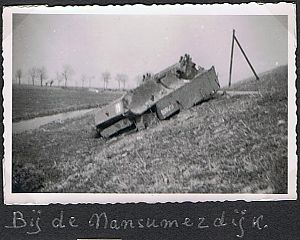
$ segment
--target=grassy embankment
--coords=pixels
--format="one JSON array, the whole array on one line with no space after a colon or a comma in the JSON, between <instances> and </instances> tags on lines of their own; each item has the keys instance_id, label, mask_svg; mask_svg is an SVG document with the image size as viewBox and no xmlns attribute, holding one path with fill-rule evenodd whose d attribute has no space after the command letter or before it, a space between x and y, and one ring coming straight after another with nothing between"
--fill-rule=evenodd
<instances>
[{"instance_id":1,"label":"grassy embankment","mask_svg":"<svg viewBox=\"0 0 300 240\"><path fill-rule=\"evenodd\" d=\"M15 190L54 192L176 192L215 193L287 193L287 67L281 67L262 76L260 82L249 81L234 85L232 89L243 90L258 90L251 87L257 88L262 91L260 96L240 96L230 97L226 95L218 97L181 113L170 120L161 122L155 127L137 133L119 137L108 142L90 137L90 130L93 124L93 119L91 115L71 120L61 123L52 123L33 132L20 134L13 139L13 151ZM21 172L18 164L23 165Z\"/></svg>"}]
</instances>

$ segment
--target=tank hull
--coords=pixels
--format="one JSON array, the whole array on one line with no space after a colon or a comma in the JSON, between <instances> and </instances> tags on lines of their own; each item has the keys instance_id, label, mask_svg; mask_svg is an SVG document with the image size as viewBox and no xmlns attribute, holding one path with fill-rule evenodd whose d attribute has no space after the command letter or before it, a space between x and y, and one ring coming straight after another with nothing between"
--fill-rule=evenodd
<instances>
[{"instance_id":1,"label":"tank hull","mask_svg":"<svg viewBox=\"0 0 300 240\"><path fill-rule=\"evenodd\" d=\"M95 112L95 123L98 133L103 137L108 138L118 134L127 130L142 130L158 119L163 120L167 119L178 113L182 110L191 108L193 106L211 98L220 87L215 69L212 67L208 70L197 70L192 60L188 58L184 63L180 62L155 75L140 86L135 89L130 91L119 99Z\"/></svg>"}]
</instances>

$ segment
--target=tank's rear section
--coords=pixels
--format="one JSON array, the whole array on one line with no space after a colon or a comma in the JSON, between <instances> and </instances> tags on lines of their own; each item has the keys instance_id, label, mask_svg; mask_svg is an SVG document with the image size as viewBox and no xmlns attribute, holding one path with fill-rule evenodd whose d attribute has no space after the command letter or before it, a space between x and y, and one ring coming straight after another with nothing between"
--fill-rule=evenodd
<instances>
[{"instance_id":1,"label":"tank's rear section","mask_svg":"<svg viewBox=\"0 0 300 240\"><path fill-rule=\"evenodd\" d=\"M219 85L216 73L214 67L206 71L200 73L196 75L193 79L187 80L185 85L177 89L162 99L156 104L157 114L160 119L164 119L168 118L182 109L187 109L195 105L212 97L215 92L219 89Z\"/></svg>"},{"instance_id":2,"label":"tank's rear section","mask_svg":"<svg viewBox=\"0 0 300 240\"><path fill-rule=\"evenodd\" d=\"M208 70L197 68L188 54L180 58L179 62L152 76L147 75L142 84L135 89L131 90L121 98L114 102L98 110L95 114L95 121L97 130L100 135L107 138L130 129L136 129L140 130L145 128L154 120L160 119L161 120L166 119L179 112L180 110L189 108L200 102L210 98L214 92L219 89L219 85L216 73L214 67Z\"/></svg>"}]
</instances>

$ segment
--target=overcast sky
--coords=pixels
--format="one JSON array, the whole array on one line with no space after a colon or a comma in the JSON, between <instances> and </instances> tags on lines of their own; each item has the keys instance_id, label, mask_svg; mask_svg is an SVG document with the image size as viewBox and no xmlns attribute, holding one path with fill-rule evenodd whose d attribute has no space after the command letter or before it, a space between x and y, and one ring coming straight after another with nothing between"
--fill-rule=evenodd
<instances>
[{"instance_id":1,"label":"overcast sky","mask_svg":"<svg viewBox=\"0 0 300 240\"><path fill-rule=\"evenodd\" d=\"M231 43L232 29L236 29L236 35L257 72L262 72L288 63L287 48L288 32L287 16L182 16L118 15L67 15L13 14L13 72L20 68L27 74L29 68L43 66L47 68L49 79L55 79L56 72L62 72L62 66L66 64L71 65L75 72L72 78L72 84L81 85L80 79L82 74L93 77L92 86L102 87L101 73L105 71L111 72L112 78L107 87L118 87L114 77L117 73L124 73L129 76L128 87L136 87L136 75L148 72L155 73L177 62L180 56L186 53L190 54L196 64L208 68L214 65L218 74L221 85L227 84L228 78ZM251 71L236 45L234 57L233 76L233 82L252 76ZM27 77L22 82L27 83Z\"/></svg>"}]
</instances>

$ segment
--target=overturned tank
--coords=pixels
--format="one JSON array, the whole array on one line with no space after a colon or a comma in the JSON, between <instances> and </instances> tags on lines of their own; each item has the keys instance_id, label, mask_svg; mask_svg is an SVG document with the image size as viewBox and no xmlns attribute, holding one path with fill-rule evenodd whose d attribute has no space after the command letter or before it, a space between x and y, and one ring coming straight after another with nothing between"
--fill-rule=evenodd
<instances>
[{"instance_id":1,"label":"overturned tank","mask_svg":"<svg viewBox=\"0 0 300 240\"><path fill-rule=\"evenodd\" d=\"M195 105L206 100L210 99L219 88L219 84L216 72L213 65L208 71L201 67L197 67L188 54L186 54L180 58L179 62L154 75L147 74L143 76L143 81L141 85L134 89L129 91L121 98L95 111L95 123L98 136L108 138L130 130L141 130L147 128L149 122L153 119L165 120L180 112L181 110L190 108Z\"/></svg>"}]
</instances>

